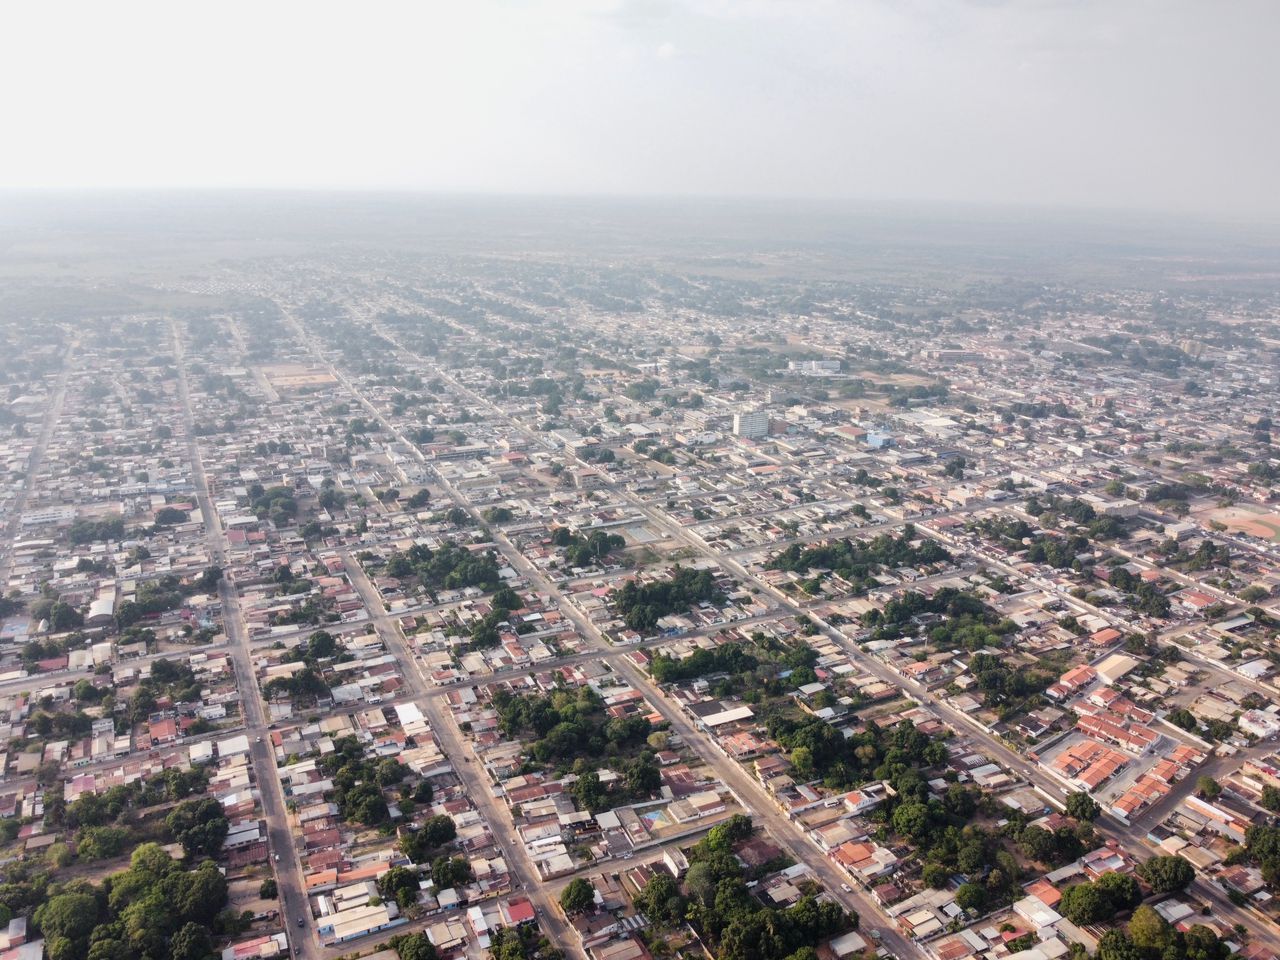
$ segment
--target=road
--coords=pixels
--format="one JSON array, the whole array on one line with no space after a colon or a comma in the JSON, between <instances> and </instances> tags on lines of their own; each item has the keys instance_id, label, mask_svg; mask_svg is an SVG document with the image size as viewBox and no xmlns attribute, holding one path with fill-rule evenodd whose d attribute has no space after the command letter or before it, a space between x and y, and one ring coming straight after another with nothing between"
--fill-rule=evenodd
<instances>
[{"instance_id":1,"label":"road","mask_svg":"<svg viewBox=\"0 0 1280 960\"><path fill-rule=\"evenodd\" d=\"M703 733L693 728L680 709L670 704L648 677L624 657L613 660L614 669L637 690L648 691L647 699L681 736L692 750L732 789L748 809L768 825L771 833L797 861L806 863L823 882L831 896L862 917L862 930L879 929L882 943L898 957L923 956L919 948L902 936L895 926L884 921L883 915L868 895L856 889L848 893L841 888L847 880L818 847L778 810L761 784L738 764L717 750ZM551 596L574 623L582 637L595 647L599 656L614 650L596 626L499 531L493 539L503 557L540 593ZM453 501L480 522L479 511L428 461L421 459ZM418 451L379 410L348 384L351 390L390 433L414 451ZM648 515L650 509L628 493L625 498ZM528 429L511 418L506 418L518 429ZM457 385L481 403L484 399ZM444 370L439 375L452 380Z\"/></svg>"},{"instance_id":2,"label":"road","mask_svg":"<svg viewBox=\"0 0 1280 960\"><path fill-rule=\"evenodd\" d=\"M40 468L50 440L56 428L64 403L72 367L71 361L79 342L73 339L63 354L63 364L52 392L52 397L41 423L40 434L30 453L20 491L11 506L11 514L3 533L4 543L8 545L8 550L0 560L0 589L6 589L13 563L13 546L16 542L21 528L21 519L36 483Z\"/></svg>"},{"instance_id":3,"label":"road","mask_svg":"<svg viewBox=\"0 0 1280 960\"><path fill-rule=\"evenodd\" d=\"M640 691L649 690L648 699L707 765L735 790L746 807L767 822L776 838L798 861L806 863L823 881L830 895L847 908L860 914L864 930L879 929L882 943L900 958L923 956L921 949L901 935L896 926L887 923L869 896L857 889L847 894L841 887L846 880L819 848L776 809L763 787L738 764L716 750L702 733L691 728L681 711L670 704L642 672L632 666L624 657L614 661L619 673ZM554 597L565 614L576 624L580 634L601 656L613 650L595 625L499 531L493 539L501 554L540 593ZM482 522L479 510L400 433L399 429L314 347L313 353L390 435L405 445L432 473L454 502L469 513L476 522ZM564 924L558 929L552 920L559 920L558 908L544 911L544 920L559 946L572 949L579 941ZM364 577L365 591L360 593L368 609L381 609L381 598ZM383 642L399 640L397 625L384 616L389 632ZM453 758L464 748L457 739L446 747L447 735L441 744ZM486 815L499 817L490 824L505 823L506 811L495 805ZM401 645L399 657L418 671L417 663ZM452 728L447 720L438 726L446 735ZM627 499L648 514L648 510L628 494ZM528 430L512 418L507 418L518 430ZM304 342L312 342L298 326ZM452 381L452 377L440 369L440 375ZM490 794L486 782L481 795Z\"/></svg>"},{"instance_id":4,"label":"road","mask_svg":"<svg viewBox=\"0 0 1280 960\"><path fill-rule=\"evenodd\" d=\"M55 671L29 673L24 676L0 681L0 695L16 692L36 691L44 688L70 685L81 679L92 679L96 674L96 667L90 666L82 669L67 669ZM172 649L152 653L118 662L120 666L131 666L149 663L159 659L186 659L197 653L210 654L220 652L225 646L224 642L186 646L176 650Z\"/></svg>"},{"instance_id":5,"label":"road","mask_svg":"<svg viewBox=\"0 0 1280 960\"><path fill-rule=\"evenodd\" d=\"M540 913L543 925L553 938L577 960L586 960L579 939L563 917L522 843L516 840L515 826L507 806L496 800L487 777L473 760L473 752L462 740L451 713L438 697L433 696L417 659L408 648L398 623L387 614L380 595L354 556L344 551L341 555L350 581L371 615L375 629L390 653L402 664L405 679L426 716L441 748L451 760L471 802L489 825L494 841L501 850L509 871Z\"/></svg>"},{"instance_id":6,"label":"road","mask_svg":"<svg viewBox=\"0 0 1280 960\"><path fill-rule=\"evenodd\" d=\"M1065 798L1066 788L1052 776L1017 753L966 714L956 710L939 697L864 652L838 630L818 618L813 618L823 633L846 651L850 658L879 679L900 688L935 711L956 730L968 730L992 758L1051 796ZM720 565L723 569L771 596L797 614L807 612L800 602L756 577L732 556L708 546L697 534L605 476L605 489L640 511L659 528ZM1251 930L1258 928L1253 940L1280 952L1280 929L1271 923L1261 924L1259 913L1232 905L1217 889L1197 879L1193 889L1209 900L1229 923L1242 923ZM433 364L435 373L495 416L534 439L535 435L529 428L438 366ZM1118 836L1130 850L1144 849L1153 855L1159 849L1146 838L1145 831L1109 817L1101 826L1104 835ZM967 505L954 513L966 513L993 505L985 502ZM1020 576L1011 566L997 562L990 565L1004 573ZM620 661L624 674L640 674L626 661ZM935 536L928 528L917 527L924 535ZM575 610L571 604L565 604L567 610ZM769 806L766 796L762 809ZM726 782L734 783L726 774Z\"/></svg>"},{"instance_id":7,"label":"road","mask_svg":"<svg viewBox=\"0 0 1280 960\"><path fill-rule=\"evenodd\" d=\"M820 630L872 675L900 688L927 705L958 730L968 730L992 758L1051 796L1064 797L1066 790L1063 784L1018 754L970 718L924 688L904 678L883 663L865 654L841 632L815 617ZM709 547L700 538L653 505L617 485L606 474L605 489L643 513L660 530L689 545L697 553L718 563L723 569L774 598L795 613L807 612L797 601L754 576L733 557ZM761 788L738 765L720 755L699 732L693 730L690 746L710 752L705 758L728 784L742 787L754 810L769 811L772 804ZM503 555L544 592L558 598L583 635L597 646L604 642L593 624L530 564L507 542L498 544ZM431 360L411 355L478 405L536 442L540 438L531 429L464 384ZM1156 850L1141 831L1109 819L1099 825L1105 835L1117 836L1132 850L1145 849L1153 854ZM1230 923L1241 922L1252 929L1260 925L1254 912L1234 907L1212 888L1202 891ZM326 360L340 381L401 443L406 440L388 418ZM413 444L406 444L449 491L452 499L476 516L469 503ZM653 699L666 706L660 692L626 660L618 660L618 670L639 688L655 691ZM830 867L817 849L806 844L797 851L806 854L798 858L814 866L815 859ZM1267 929L1255 935L1255 941L1276 942L1277 928L1267 923ZM373 327L394 345L398 353L411 354L375 323ZM914 945L899 943L900 956L919 954ZM866 917L882 917L878 910L863 911ZM1013 572L1006 564L991 563L997 569ZM971 504L969 509L979 509L990 504ZM1206 885L1197 880L1197 893ZM838 886L831 890L839 896Z\"/></svg>"},{"instance_id":8,"label":"road","mask_svg":"<svg viewBox=\"0 0 1280 960\"><path fill-rule=\"evenodd\" d=\"M296 927L297 918L311 919L301 862L295 848L288 812L271 745L261 692L253 669L245 624L236 587L225 566L229 553L225 532L210 497L207 477L196 438L181 333L174 325L174 337L179 396L186 433L193 483L212 558L225 572L219 587L224 629L241 699L246 732L249 736L252 765L267 828L268 845L275 871L282 922L295 956L303 960L319 960L321 945L312 922Z\"/></svg>"}]
</instances>

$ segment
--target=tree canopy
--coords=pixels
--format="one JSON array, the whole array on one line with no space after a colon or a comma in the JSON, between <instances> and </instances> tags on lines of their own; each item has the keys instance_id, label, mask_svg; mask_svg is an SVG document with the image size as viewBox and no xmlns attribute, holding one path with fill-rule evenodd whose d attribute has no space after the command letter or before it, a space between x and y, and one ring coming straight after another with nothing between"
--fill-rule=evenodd
<instances>
[{"instance_id":1,"label":"tree canopy","mask_svg":"<svg viewBox=\"0 0 1280 960\"><path fill-rule=\"evenodd\" d=\"M205 960L213 956L210 932L235 932L239 917L224 909L227 902L227 882L213 862L205 860L194 870L186 871L156 844L150 842L135 849L129 869L106 878L98 888L83 880L74 881L36 906L31 920L45 937L49 960Z\"/></svg>"}]
</instances>

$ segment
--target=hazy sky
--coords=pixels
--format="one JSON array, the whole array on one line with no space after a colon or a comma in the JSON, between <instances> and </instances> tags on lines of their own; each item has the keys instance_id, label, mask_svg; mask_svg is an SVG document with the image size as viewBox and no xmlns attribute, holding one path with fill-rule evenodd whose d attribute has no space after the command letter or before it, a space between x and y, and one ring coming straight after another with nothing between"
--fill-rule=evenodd
<instances>
[{"instance_id":1,"label":"hazy sky","mask_svg":"<svg viewBox=\"0 0 1280 960\"><path fill-rule=\"evenodd\" d=\"M517 192L806 196L1118 206L1280 216L1280 57L1274 55L1280 20L1278 0L621 0L454 0L450 2L231 0L216 2L49 2L5 3L0 18L0 187L295 187Z\"/></svg>"}]
</instances>

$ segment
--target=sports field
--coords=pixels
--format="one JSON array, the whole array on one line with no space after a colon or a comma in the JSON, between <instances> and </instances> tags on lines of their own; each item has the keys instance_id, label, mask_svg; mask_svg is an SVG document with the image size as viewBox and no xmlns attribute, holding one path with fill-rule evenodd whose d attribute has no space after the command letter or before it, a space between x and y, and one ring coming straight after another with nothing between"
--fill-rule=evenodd
<instances>
[{"instance_id":1,"label":"sports field","mask_svg":"<svg viewBox=\"0 0 1280 960\"><path fill-rule=\"evenodd\" d=\"M1236 506L1225 508L1217 508L1203 514L1201 518L1203 522L1216 521L1224 525L1232 532L1239 532L1280 543L1280 513L1270 512L1254 508Z\"/></svg>"}]
</instances>

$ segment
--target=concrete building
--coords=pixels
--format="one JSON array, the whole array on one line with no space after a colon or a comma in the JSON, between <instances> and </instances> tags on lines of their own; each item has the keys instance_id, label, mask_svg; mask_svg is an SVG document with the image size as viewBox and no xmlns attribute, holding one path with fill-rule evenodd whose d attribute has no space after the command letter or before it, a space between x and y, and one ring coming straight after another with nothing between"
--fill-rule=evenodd
<instances>
[{"instance_id":1,"label":"concrete building","mask_svg":"<svg viewBox=\"0 0 1280 960\"><path fill-rule=\"evenodd\" d=\"M766 410L751 410L734 414L732 431L735 436L750 439L758 439L767 436L769 431L769 416Z\"/></svg>"}]
</instances>

